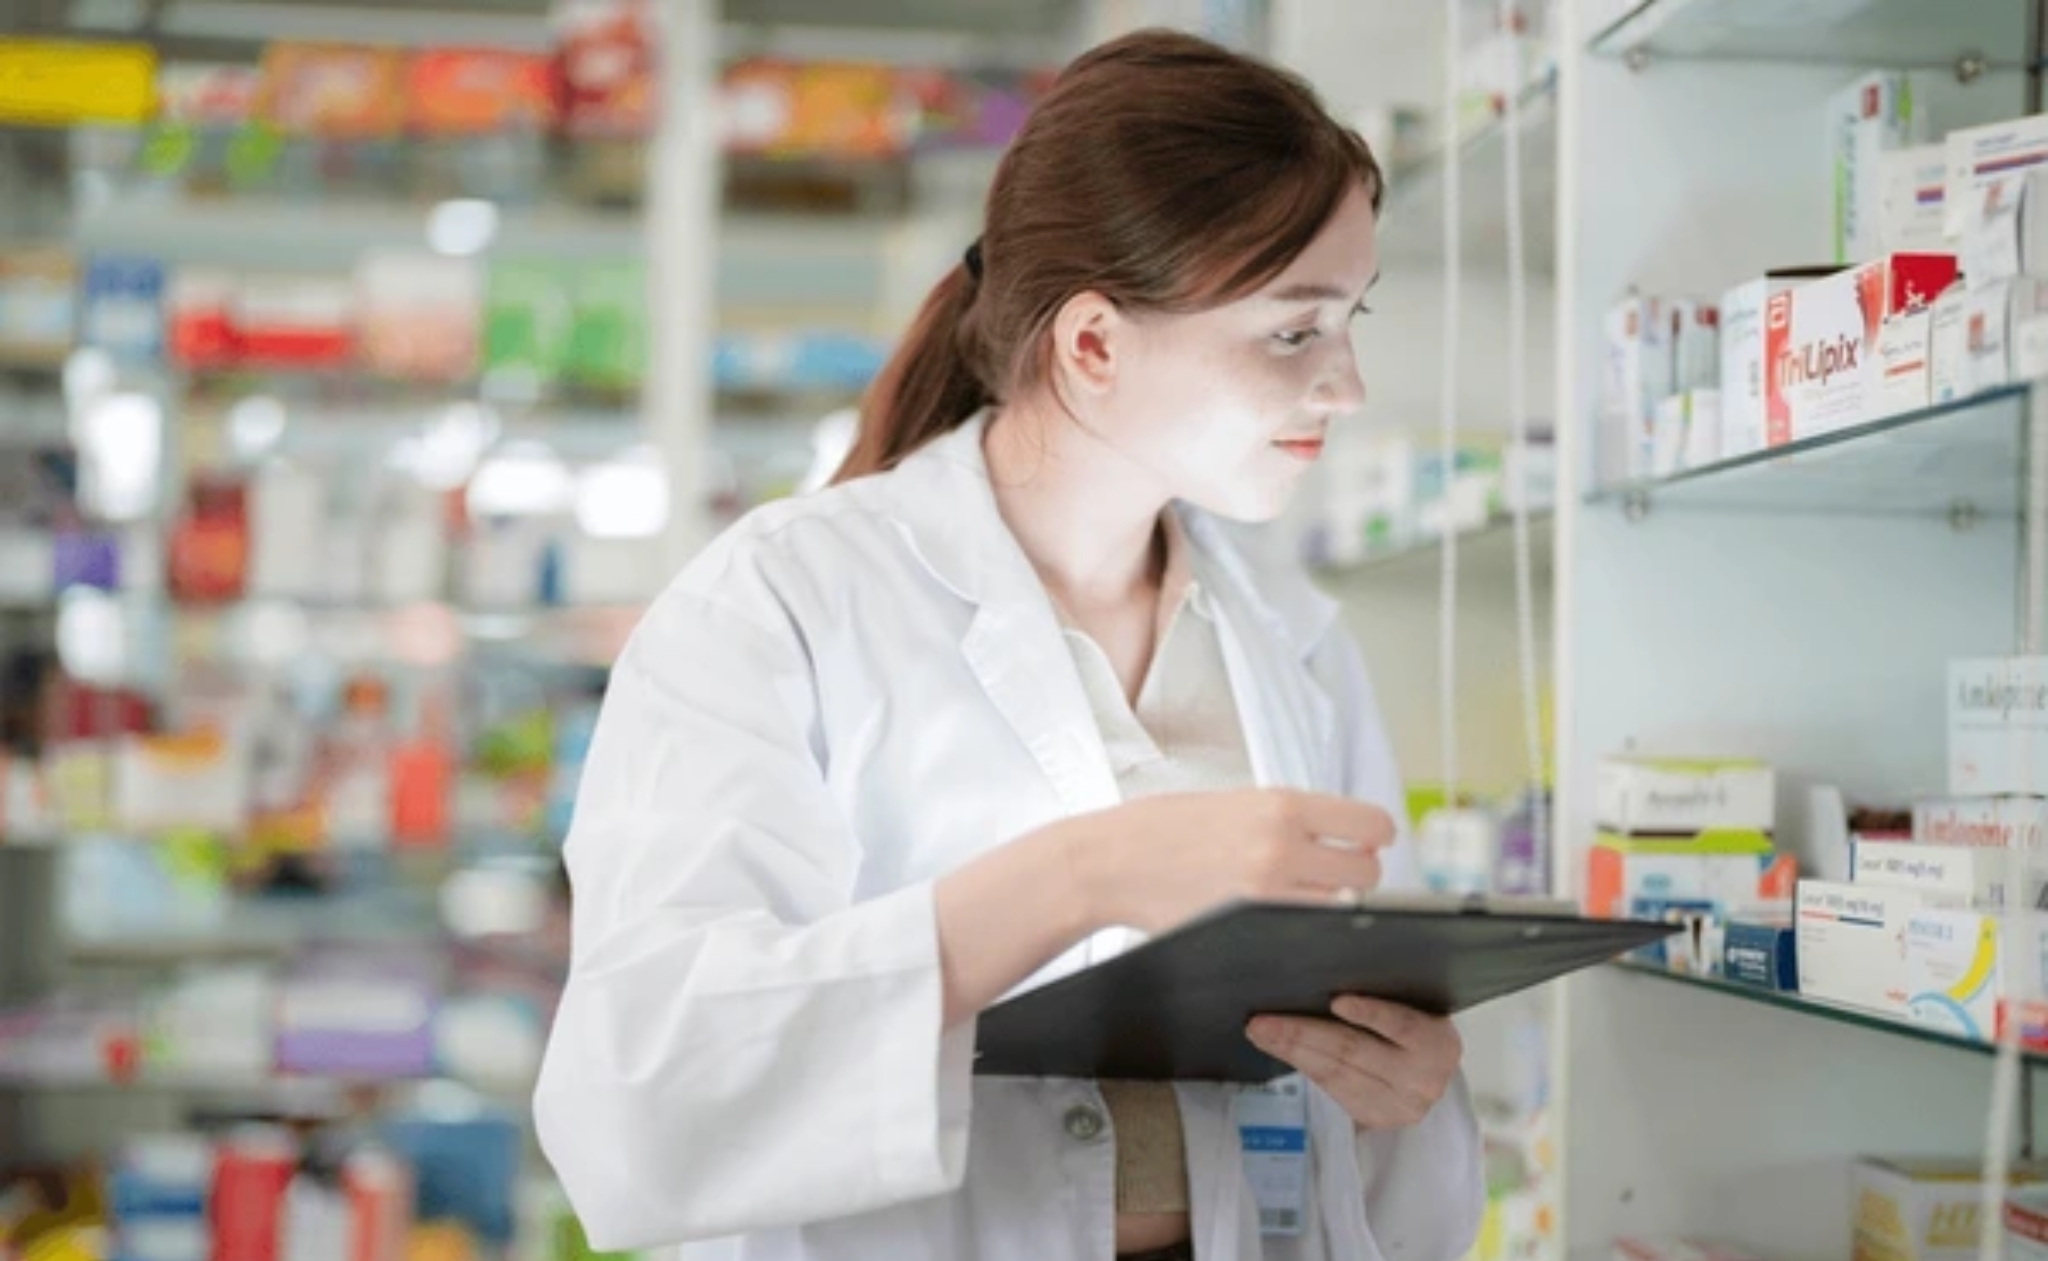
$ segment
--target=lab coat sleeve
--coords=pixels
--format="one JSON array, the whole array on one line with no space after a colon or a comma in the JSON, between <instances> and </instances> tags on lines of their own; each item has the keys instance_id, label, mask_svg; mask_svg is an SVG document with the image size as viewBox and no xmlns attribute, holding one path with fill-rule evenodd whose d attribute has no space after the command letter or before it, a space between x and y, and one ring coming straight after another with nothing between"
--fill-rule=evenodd
<instances>
[{"instance_id":1,"label":"lab coat sleeve","mask_svg":"<svg viewBox=\"0 0 2048 1261\"><path fill-rule=\"evenodd\" d=\"M1370 1228L1387 1261L1455 1261L1466 1254L1477 1237L1485 1208L1481 1139L1463 1073L1421 1123L1403 1129L1359 1131L1356 1145ZM1383 807L1397 819L1405 819L1405 804L1398 772L1361 653L1348 635L1333 628L1311 664L1339 710L1341 781L1345 794ZM1389 888L1416 887L1420 882L1412 841L1404 828L1400 841L1385 854L1382 879Z\"/></svg>"},{"instance_id":2,"label":"lab coat sleeve","mask_svg":"<svg viewBox=\"0 0 2048 1261\"><path fill-rule=\"evenodd\" d=\"M932 886L927 882L854 904L857 843L825 786L815 728L814 679L801 636L771 600L747 610L678 585L658 600L616 665L590 750L565 851L573 889L573 960L533 1099L540 1142L597 1248L637 1248L829 1220L937 1195L958 1187L965 1171L973 1025L946 1031Z\"/></svg>"}]
</instances>

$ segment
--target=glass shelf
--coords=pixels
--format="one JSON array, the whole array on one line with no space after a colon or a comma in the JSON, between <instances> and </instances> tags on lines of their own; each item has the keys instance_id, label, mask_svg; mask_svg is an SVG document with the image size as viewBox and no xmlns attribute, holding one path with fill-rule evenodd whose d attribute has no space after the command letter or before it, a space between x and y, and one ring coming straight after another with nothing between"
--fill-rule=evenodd
<instances>
[{"instance_id":1,"label":"glass shelf","mask_svg":"<svg viewBox=\"0 0 2048 1261\"><path fill-rule=\"evenodd\" d=\"M1733 1000L1744 1001L1904 1039L1924 1042L1987 1056L1996 1052L1994 1044L1911 1024L1865 1011L1793 993L1774 991L1730 981L1674 972L1665 968L1623 960L1611 966L1630 975L1711 993ZM2027 1050L2021 1054L2031 1066L2048 1065L2048 1051Z\"/></svg>"},{"instance_id":2,"label":"glass shelf","mask_svg":"<svg viewBox=\"0 0 2048 1261\"><path fill-rule=\"evenodd\" d=\"M1442 538L1432 537L1373 552L1358 560L1345 563L1325 563L1311 566L1312 572L1327 579L1335 580L1434 562L1442 550ZM1514 532L1512 516L1502 514L1491 518L1485 524L1458 532L1461 563L1468 551L1493 553L1496 543L1500 555L1511 560ZM1529 518L1532 562L1539 571L1549 569L1553 553L1552 509L1544 507L1530 510Z\"/></svg>"},{"instance_id":3,"label":"glass shelf","mask_svg":"<svg viewBox=\"0 0 2048 1261\"><path fill-rule=\"evenodd\" d=\"M2016 516L2023 510L2024 437L2030 386L2015 386L1689 470L1664 478L1629 481L1588 493L1585 502L1637 509L1653 502L1656 507L1864 516L1948 516L1964 506L1981 516Z\"/></svg>"},{"instance_id":4,"label":"glass shelf","mask_svg":"<svg viewBox=\"0 0 2048 1261\"><path fill-rule=\"evenodd\" d=\"M1382 258L1419 263L1440 260L1443 251L1442 192L1445 168L1455 162L1463 175L1460 194L1467 260L1489 262L1504 256L1507 227L1505 171L1506 117L1497 116L1468 130L1456 140L1390 170L1379 244ZM1517 99L1522 146L1522 200L1530 269L1542 275L1554 270L1554 256L1557 149L1556 73L1550 69L1530 82Z\"/></svg>"},{"instance_id":5,"label":"glass shelf","mask_svg":"<svg viewBox=\"0 0 2048 1261\"><path fill-rule=\"evenodd\" d=\"M1592 38L1589 50L1601 56L1763 61L1840 65L1860 69L1872 66L1951 69L1964 56L1983 57L1990 68L2024 68L2027 43L2026 4L2007 0L1724 0L1641 0Z\"/></svg>"}]
</instances>

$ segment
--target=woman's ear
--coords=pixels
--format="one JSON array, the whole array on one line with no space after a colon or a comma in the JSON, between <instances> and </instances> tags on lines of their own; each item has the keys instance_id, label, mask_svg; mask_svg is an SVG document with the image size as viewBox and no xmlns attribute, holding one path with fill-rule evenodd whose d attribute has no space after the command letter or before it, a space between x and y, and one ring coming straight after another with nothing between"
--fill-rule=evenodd
<instances>
[{"instance_id":1,"label":"woman's ear","mask_svg":"<svg viewBox=\"0 0 2048 1261\"><path fill-rule=\"evenodd\" d=\"M1129 322L1115 304L1099 293L1087 290L1068 299L1056 314L1052 327L1053 361L1057 375L1066 387L1085 395L1098 396L1111 392L1116 380L1120 355L1128 350Z\"/></svg>"}]
</instances>

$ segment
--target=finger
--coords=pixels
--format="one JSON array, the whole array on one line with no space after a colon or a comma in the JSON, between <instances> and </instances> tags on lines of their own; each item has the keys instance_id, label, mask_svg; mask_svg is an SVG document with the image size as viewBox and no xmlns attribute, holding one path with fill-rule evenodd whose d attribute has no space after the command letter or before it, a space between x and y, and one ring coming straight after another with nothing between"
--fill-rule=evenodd
<instances>
[{"instance_id":1,"label":"finger","mask_svg":"<svg viewBox=\"0 0 2048 1261\"><path fill-rule=\"evenodd\" d=\"M1356 849L1376 850L1392 845L1398 836L1394 821L1386 811L1371 804L1347 798L1317 793L1298 793L1293 798L1300 824L1308 836Z\"/></svg>"},{"instance_id":2,"label":"finger","mask_svg":"<svg viewBox=\"0 0 2048 1261\"><path fill-rule=\"evenodd\" d=\"M1360 995L1342 996L1332 1004L1333 1013L1349 1024L1368 1031L1397 1046L1408 1048L1428 1046L1458 1037L1455 1027L1451 1022L1396 1003Z\"/></svg>"},{"instance_id":3,"label":"finger","mask_svg":"<svg viewBox=\"0 0 2048 1261\"><path fill-rule=\"evenodd\" d=\"M1274 1022L1260 1031L1276 1045L1292 1053L1306 1052L1321 1060L1339 1061L1404 1095L1425 1099L1430 1094L1426 1066L1414 1055L1373 1035L1335 1021L1298 1018L1259 1018L1253 1025L1263 1027L1268 1019Z\"/></svg>"},{"instance_id":4,"label":"finger","mask_svg":"<svg viewBox=\"0 0 2048 1261\"><path fill-rule=\"evenodd\" d=\"M1303 1035L1314 1022L1263 1018L1253 1022L1253 1040L1262 1050L1299 1071L1337 1100L1356 1123L1369 1128L1398 1128L1416 1123L1428 1112L1427 1104L1409 1091L1372 1074L1333 1049L1328 1041Z\"/></svg>"},{"instance_id":5,"label":"finger","mask_svg":"<svg viewBox=\"0 0 2048 1261\"><path fill-rule=\"evenodd\" d=\"M1301 846L1299 852L1288 855L1287 872L1288 882L1315 896L1319 900L1326 900L1338 890L1347 889L1365 892L1378 889L1384 871L1377 854L1372 852L1348 853L1326 849L1319 846Z\"/></svg>"}]
</instances>

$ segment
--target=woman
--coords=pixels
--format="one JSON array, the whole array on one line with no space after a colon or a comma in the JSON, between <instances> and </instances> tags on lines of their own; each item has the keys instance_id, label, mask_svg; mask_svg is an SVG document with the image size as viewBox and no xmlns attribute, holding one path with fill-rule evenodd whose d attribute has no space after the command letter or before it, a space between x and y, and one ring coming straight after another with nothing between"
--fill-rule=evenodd
<instances>
[{"instance_id":1,"label":"woman","mask_svg":"<svg viewBox=\"0 0 2048 1261\"><path fill-rule=\"evenodd\" d=\"M598 1247L700 1240L684 1257L1034 1261L1125 1256L1452 1259L1472 1241L1481 1204L1477 1140L1450 1024L1378 1002L1340 1002L1327 1020L1258 1020L1246 1035L1307 1077L1305 1091L973 1078L975 1015L1015 988L1060 975L1235 897L1329 902L1411 876L1393 818L1400 792L1360 658L1323 598L1292 568L1260 565L1222 523L1273 518L1315 458L1330 423L1363 403L1347 328L1373 281L1379 172L1367 149L1294 78L1191 37L1149 31L1095 49L1064 72L1001 163L987 202L984 236L940 283L865 403L857 441L835 487L756 512L710 546L655 603L616 665L565 851L575 888L574 962L535 1099L541 1140Z\"/></svg>"}]
</instances>

